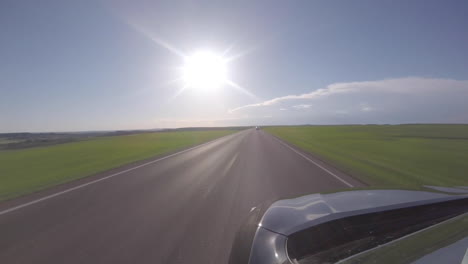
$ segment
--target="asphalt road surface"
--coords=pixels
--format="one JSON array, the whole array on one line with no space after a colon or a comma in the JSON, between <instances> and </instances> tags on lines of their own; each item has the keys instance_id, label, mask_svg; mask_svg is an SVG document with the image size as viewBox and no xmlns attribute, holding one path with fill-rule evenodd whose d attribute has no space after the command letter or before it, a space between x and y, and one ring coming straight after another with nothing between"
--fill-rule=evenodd
<instances>
[{"instance_id":1,"label":"asphalt road surface","mask_svg":"<svg viewBox=\"0 0 468 264\"><path fill-rule=\"evenodd\" d=\"M168 156L134 164L0 204L0 263L221 263L226 263L234 236L242 221L253 207L267 200L284 198L363 185L359 182L309 155L299 151L261 130L249 129L213 141L191 149Z\"/></svg>"}]
</instances>

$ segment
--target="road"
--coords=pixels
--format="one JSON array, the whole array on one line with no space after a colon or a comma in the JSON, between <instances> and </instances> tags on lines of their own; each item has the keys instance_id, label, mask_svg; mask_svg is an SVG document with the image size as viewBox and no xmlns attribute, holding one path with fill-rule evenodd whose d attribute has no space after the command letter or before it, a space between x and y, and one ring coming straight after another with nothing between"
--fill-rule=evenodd
<instances>
[{"instance_id":1,"label":"road","mask_svg":"<svg viewBox=\"0 0 468 264\"><path fill-rule=\"evenodd\" d=\"M267 200L283 198L362 185L363 184L312 157L293 148L261 130L248 129L164 158L131 165L0 204L0 263L221 263L226 263L235 233L251 208Z\"/></svg>"}]
</instances>

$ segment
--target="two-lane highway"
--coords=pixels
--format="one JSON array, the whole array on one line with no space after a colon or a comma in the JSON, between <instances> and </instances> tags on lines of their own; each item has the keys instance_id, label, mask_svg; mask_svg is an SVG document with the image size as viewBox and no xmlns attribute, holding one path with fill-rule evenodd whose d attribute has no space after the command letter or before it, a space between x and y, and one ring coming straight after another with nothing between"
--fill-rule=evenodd
<instances>
[{"instance_id":1,"label":"two-lane highway","mask_svg":"<svg viewBox=\"0 0 468 264\"><path fill-rule=\"evenodd\" d=\"M278 140L274 137L260 130L248 129L168 157L113 171L37 194L0 204L0 263L222 263L226 263L235 233L251 208L267 200L289 197L362 185L353 179Z\"/></svg>"}]
</instances>

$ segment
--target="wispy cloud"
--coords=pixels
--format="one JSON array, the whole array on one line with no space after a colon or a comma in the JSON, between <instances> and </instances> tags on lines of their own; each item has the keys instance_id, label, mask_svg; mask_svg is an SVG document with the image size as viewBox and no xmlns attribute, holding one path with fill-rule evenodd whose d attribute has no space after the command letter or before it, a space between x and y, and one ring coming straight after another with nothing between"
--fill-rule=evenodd
<instances>
[{"instance_id":1,"label":"wispy cloud","mask_svg":"<svg viewBox=\"0 0 468 264\"><path fill-rule=\"evenodd\" d=\"M274 117L271 115L249 115L245 114L243 115L234 117L230 116L229 117L209 118L197 118L189 119L173 118L159 118L152 120L151 124L150 124L145 127L156 128L169 128L192 127L202 127L225 126L237 126L252 125L256 124L260 121L270 119Z\"/></svg>"},{"instance_id":2,"label":"wispy cloud","mask_svg":"<svg viewBox=\"0 0 468 264\"><path fill-rule=\"evenodd\" d=\"M313 105L307 104L298 104L300 105L296 105L292 106L293 108L298 109L307 109L311 107Z\"/></svg>"},{"instance_id":3,"label":"wispy cloud","mask_svg":"<svg viewBox=\"0 0 468 264\"><path fill-rule=\"evenodd\" d=\"M352 82L346 83L338 83L332 84L324 88L318 89L309 93L297 95L290 95L279 97L258 103L241 106L230 110L230 112L233 112L249 108L267 106L290 100L313 99L330 95L342 93L371 92L375 92L399 94L415 94L423 92L443 92L444 90L453 91L462 91L468 89L468 81L462 81L447 79L436 79L412 77L407 77L409 78L390 79L375 81Z\"/></svg>"},{"instance_id":4,"label":"wispy cloud","mask_svg":"<svg viewBox=\"0 0 468 264\"><path fill-rule=\"evenodd\" d=\"M364 112L369 112L374 110L374 108L365 103L361 103L360 106L360 110Z\"/></svg>"},{"instance_id":5,"label":"wispy cloud","mask_svg":"<svg viewBox=\"0 0 468 264\"><path fill-rule=\"evenodd\" d=\"M333 119L341 113L346 113L346 121L353 122L366 118L364 122L444 122L468 122L468 105L465 100L468 96L468 81L462 80L409 77L405 78L388 79L373 81L335 83L311 92L297 95L288 95L271 99L258 103L245 105L231 109L230 113L240 112L245 113L258 112L261 108L263 113L267 111L278 111L278 109L309 109L304 114L309 113L307 120L315 121L314 116L320 116L320 120L338 120ZM300 115L299 111L287 113ZM304 121L307 116L303 116Z\"/></svg>"}]
</instances>

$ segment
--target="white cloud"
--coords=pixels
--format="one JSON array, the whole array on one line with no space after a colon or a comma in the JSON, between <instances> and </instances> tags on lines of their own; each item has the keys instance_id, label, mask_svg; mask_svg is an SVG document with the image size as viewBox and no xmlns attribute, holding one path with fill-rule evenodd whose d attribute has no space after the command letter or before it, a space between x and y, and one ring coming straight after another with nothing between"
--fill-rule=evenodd
<instances>
[{"instance_id":1,"label":"white cloud","mask_svg":"<svg viewBox=\"0 0 468 264\"><path fill-rule=\"evenodd\" d=\"M272 119L273 115L269 114L261 115L252 115L244 114L237 116L231 116L215 118L195 118L191 119L169 118L161 118L153 119L151 123L147 124L145 128L170 128L193 127L207 127L230 126L244 126L255 125L259 123L262 123L266 120Z\"/></svg>"},{"instance_id":2,"label":"white cloud","mask_svg":"<svg viewBox=\"0 0 468 264\"><path fill-rule=\"evenodd\" d=\"M298 104L300 105L296 105L292 106L293 108L298 109L306 109L311 107L313 105L307 104Z\"/></svg>"},{"instance_id":3,"label":"white cloud","mask_svg":"<svg viewBox=\"0 0 468 264\"><path fill-rule=\"evenodd\" d=\"M162 118L154 119L152 123L152 128L168 128L191 127L204 127L219 126L228 125L233 122L238 121L249 119L249 115L244 115L240 117L221 118L217 118L209 119L211 118L195 119L197 118L191 119L167 118Z\"/></svg>"},{"instance_id":4,"label":"white cloud","mask_svg":"<svg viewBox=\"0 0 468 264\"><path fill-rule=\"evenodd\" d=\"M369 112L374 110L374 108L365 103L361 103L360 106L360 110L363 112Z\"/></svg>"},{"instance_id":5,"label":"white cloud","mask_svg":"<svg viewBox=\"0 0 468 264\"><path fill-rule=\"evenodd\" d=\"M373 81L335 83L311 92L297 95L288 95L271 99L263 102L241 106L230 110L230 113L244 112L270 111L278 111L278 104L282 110L290 107L296 109L310 109L302 113L297 111L288 113L289 117L293 114L297 114L295 121L300 122L329 122L334 123L351 122L393 123L404 122L468 122L468 81L464 80L410 77L406 78L388 79Z\"/></svg>"}]
</instances>

